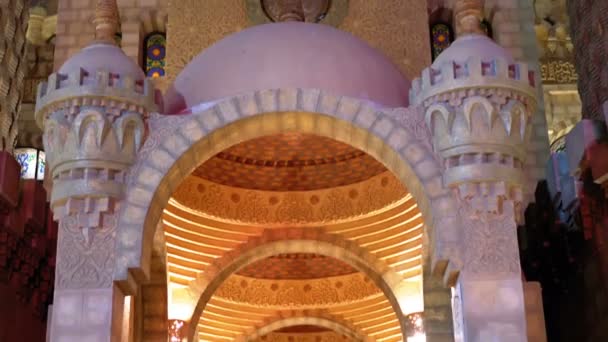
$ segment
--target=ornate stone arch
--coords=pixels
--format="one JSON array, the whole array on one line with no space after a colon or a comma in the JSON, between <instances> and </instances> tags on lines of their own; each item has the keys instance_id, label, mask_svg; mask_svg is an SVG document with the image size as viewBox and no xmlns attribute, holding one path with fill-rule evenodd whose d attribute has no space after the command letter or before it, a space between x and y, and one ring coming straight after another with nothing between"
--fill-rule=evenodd
<instances>
[{"instance_id":1,"label":"ornate stone arch","mask_svg":"<svg viewBox=\"0 0 608 342\"><path fill-rule=\"evenodd\" d=\"M189 297L197 303L190 322L198 322L206 305L215 292L228 277L244 267L255 262L278 254L299 253L313 253L335 258L348 264L363 273L372 280L385 295L393 308L400 322L402 331L405 332L405 324L400 306L395 295L398 286L402 278L384 262L378 259L352 241L347 240L337 235L325 233L322 229L304 227L300 228L267 229L261 236L252 237L245 243L226 253L211 264L192 281L188 288ZM189 342L194 335L197 324L190 324Z\"/></svg>"},{"instance_id":2,"label":"ornate stone arch","mask_svg":"<svg viewBox=\"0 0 608 342\"><path fill-rule=\"evenodd\" d=\"M284 328L301 325L309 325L321 327L329 329L339 334L347 337L352 341L364 342L373 341L362 332L350 323L334 315L324 312L310 312L305 311L301 312L289 312L284 315L279 315L269 318L265 322L248 333L237 337L234 341L241 342L246 342L253 341L267 334Z\"/></svg>"},{"instance_id":3,"label":"ornate stone arch","mask_svg":"<svg viewBox=\"0 0 608 342\"><path fill-rule=\"evenodd\" d=\"M292 130L329 137L363 150L381 162L401 180L416 199L425 221L428 242L426 252L431 258L434 271L441 276L449 268L448 276L454 276L459 268L460 258L457 249L460 239L458 227L460 223L455 199L442 183L441 166L432 151L430 136L425 124L423 114L418 108L408 109L381 110L364 101L347 97L334 96L315 89L282 89L259 91L222 100L190 114L179 116L153 115L148 122L150 133L126 179L127 185L126 196L119 214L114 279L124 290L128 291L127 281L130 273L137 280L148 276L152 239L163 209L177 186L198 165L217 153L237 143L257 137Z\"/></svg>"}]
</instances>

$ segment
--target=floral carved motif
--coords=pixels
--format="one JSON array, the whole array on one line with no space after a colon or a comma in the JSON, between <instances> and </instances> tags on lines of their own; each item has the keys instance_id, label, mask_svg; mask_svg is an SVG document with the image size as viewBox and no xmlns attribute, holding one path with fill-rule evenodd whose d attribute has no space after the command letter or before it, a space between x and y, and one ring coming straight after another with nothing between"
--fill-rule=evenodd
<instances>
[{"instance_id":1,"label":"floral carved motif","mask_svg":"<svg viewBox=\"0 0 608 342\"><path fill-rule=\"evenodd\" d=\"M78 215L72 215L61 220L59 225L58 242L58 250L62 252L57 254L56 276L57 288L65 289L90 288L102 288L111 286L115 255L115 250L114 246L117 227L115 215L106 215L104 220L100 226L92 232L90 237L91 241L87 241L81 230Z\"/></svg>"}]
</instances>

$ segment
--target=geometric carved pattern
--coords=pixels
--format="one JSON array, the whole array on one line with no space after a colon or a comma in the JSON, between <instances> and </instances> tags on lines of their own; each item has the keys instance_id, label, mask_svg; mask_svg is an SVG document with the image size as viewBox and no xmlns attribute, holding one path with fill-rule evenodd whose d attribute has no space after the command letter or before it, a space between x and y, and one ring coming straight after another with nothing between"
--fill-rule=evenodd
<instances>
[{"instance_id":1,"label":"geometric carved pattern","mask_svg":"<svg viewBox=\"0 0 608 342\"><path fill-rule=\"evenodd\" d=\"M179 186L173 194L173 200L183 206L198 211L206 216L211 217L224 221L257 224L283 224L297 225L316 224L353 219L387 207L395 205L406 198L407 191L402 184L392 173L387 171L368 180L355 184L314 191L295 191L285 192L252 190L230 187L213 183L197 177L188 177Z\"/></svg>"},{"instance_id":2,"label":"geometric carved pattern","mask_svg":"<svg viewBox=\"0 0 608 342\"><path fill-rule=\"evenodd\" d=\"M365 275L355 270L354 274L342 276L335 276L327 278L304 280L286 280L256 279L242 276L237 274L229 277L216 292L213 296L219 300L258 306L259 307L279 309L300 309L308 307L343 305L349 303L362 303L382 294L377 286Z\"/></svg>"},{"instance_id":3,"label":"geometric carved pattern","mask_svg":"<svg viewBox=\"0 0 608 342\"><path fill-rule=\"evenodd\" d=\"M267 258L247 266L243 269L237 272L237 274L248 277L259 279L274 279L278 280L285 279L313 279L352 274L356 272L351 266L332 258L314 254L308 254L304 253L300 254L292 253L294 254L279 255Z\"/></svg>"}]
</instances>

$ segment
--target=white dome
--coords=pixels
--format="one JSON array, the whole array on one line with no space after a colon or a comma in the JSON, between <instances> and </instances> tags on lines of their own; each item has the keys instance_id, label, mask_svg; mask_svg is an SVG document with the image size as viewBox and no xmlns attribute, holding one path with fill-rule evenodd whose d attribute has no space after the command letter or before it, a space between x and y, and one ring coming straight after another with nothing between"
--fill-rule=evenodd
<instances>
[{"instance_id":1,"label":"white dome","mask_svg":"<svg viewBox=\"0 0 608 342\"><path fill-rule=\"evenodd\" d=\"M370 101L386 107L396 107L407 106L408 100L409 82L385 56L350 34L326 25L291 22L292 23L277 23L255 26L232 35L216 43L201 53L190 62L178 76L165 97L165 113L176 113L199 104L258 90L285 88L311 88L320 89L337 96L348 96Z\"/></svg>"}]
</instances>

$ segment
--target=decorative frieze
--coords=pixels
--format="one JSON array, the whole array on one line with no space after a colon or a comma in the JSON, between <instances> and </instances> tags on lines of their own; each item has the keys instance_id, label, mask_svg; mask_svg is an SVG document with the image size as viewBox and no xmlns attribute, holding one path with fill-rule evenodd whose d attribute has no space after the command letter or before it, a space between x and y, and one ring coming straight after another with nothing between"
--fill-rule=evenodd
<instances>
[{"instance_id":1,"label":"decorative frieze","mask_svg":"<svg viewBox=\"0 0 608 342\"><path fill-rule=\"evenodd\" d=\"M542 80L544 84L567 84L576 83L578 80L578 75L573 61L565 59L550 59L546 60L541 60L540 66L541 76Z\"/></svg>"}]
</instances>

